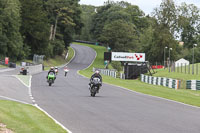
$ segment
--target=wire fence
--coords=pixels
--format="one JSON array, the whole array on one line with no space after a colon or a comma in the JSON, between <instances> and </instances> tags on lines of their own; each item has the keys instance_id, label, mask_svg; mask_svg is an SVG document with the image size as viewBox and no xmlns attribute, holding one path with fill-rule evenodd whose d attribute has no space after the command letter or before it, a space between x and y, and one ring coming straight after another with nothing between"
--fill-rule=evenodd
<instances>
[{"instance_id":1,"label":"wire fence","mask_svg":"<svg viewBox=\"0 0 200 133\"><path fill-rule=\"evenodd\" d=\"M44 55L40 55L34 54L33 59L33 63L36 64L43 64Z\"/></svg>"},{"instance_id":2,"label":"wire fence","mask_svg":"<svg viewBox=\"0 0 200 133\"><path fill-rule=\"evenodd\" d=\"M165 65L162 64L164 63L157 63L159 62L151 63L152 68L155 70L161 69L161 68L169 70L167 71L169 72L174 72L188 74L196 75L200 74L199 71L200 67L199 69L200 65L198 63L194 64L186 63L176 63L175 61L171 61L169 64L169 62L165 62Z\"/></svg>"}]
</instances>

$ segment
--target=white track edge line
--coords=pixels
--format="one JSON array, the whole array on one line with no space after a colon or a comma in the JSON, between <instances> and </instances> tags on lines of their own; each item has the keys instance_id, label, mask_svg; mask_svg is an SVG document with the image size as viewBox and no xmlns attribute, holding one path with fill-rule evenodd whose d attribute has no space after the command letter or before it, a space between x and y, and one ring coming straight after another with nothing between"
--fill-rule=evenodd
<instances>
[{"instance_id":1,"label":"white track edge line","mask_svg":"<svg viewBox=\"0 0 200 133\"><path fill-rule=\"evenodd\" d=\"M156 98L168 101L180 104L191 107L195 108L200 109L200 107L192 105L177 101L165 98L157 96L150 95L143 93L132 90L119 86L107 83L103 83L105 84L117 87L131 92L138 94L147 96ZM80 70L76 72L78 73L78 74L86 78L89 78L79 73Z\"/></svg>"},{"instance_id":2,"label":"white track edge line","mask_svg":"<svg viewBox=\"0 0 200 133\"><path fill-rule=\"evenodd\" d=\"M35 100L32 94L31 86L32 82L31 78L32 80L32 75L29 80L29 95L32 101L33 105L31 105L37 108L43 112L49 117L57 124L60 126L62 127L60 128L62 128L68 132L68 133L72 133L72 132L59 122L49 114L43 109L38 105L37 105Z\"/></svg>"},{"instance_id":3,"label":"white track edge line","mask_svg":"<svg viewBox=\"0 0 200 133\"><path fill-rule=\"evenodd\" d=\"M60 69L68 65L74 58L76 53L75 52L74 48L73 48L70 46L74 52L73 56L67 63L60 66L59 67L58 69ZM47 69L46 71L48 71Z\"/></svg>"},{"instance_id":4,"label":"white track edge line","mask_svg":"<svg viewBox=\"0 0 200 133\"><path fill-rule=\"evenodd\" d=\"M95 56L93 60L89 66L81 70L85 70L91 66L94 62L97 56L97 53L93 48L89 47L91 49L95 51ZM88 47L87 45L86 47Z\"/></svg>"},{"instance_id":5,"label":"white track edge line","mask_svg":"<svg viewBox=\"0 0 200 133\"><path fill-rule=\"evenodd\" d=\"M57 124L60 126L69 133L73 133L72 132L59 122L55 119L49 114L44 110L36 104L34 105L32 106L34 106L43 112L49 117Z\"/></svg>"},{"instance_id":6,"label":"white track edge line","mask_svg":"<svg viewBox=\"0 0 200 133\"><path fill-rule=\"evenodd\" d=\"M0 98L2 98L13 101L25 104L30 105L31 105L31 104L23 101L12 98L7 97L5 96L1 96L0 94Z\"/></svg>"},{"instance_id":7,"label":"white track edge line","mask_svg":"<svg viewBox=\"0 0 200 133\"><path fill-rule=\"evenodd\" d=\"M76 53L73 47L71 47L74 52L74 55L73 56L68 63L64 64L67 65L74 59Z\"/></svg>"}]
</instances>

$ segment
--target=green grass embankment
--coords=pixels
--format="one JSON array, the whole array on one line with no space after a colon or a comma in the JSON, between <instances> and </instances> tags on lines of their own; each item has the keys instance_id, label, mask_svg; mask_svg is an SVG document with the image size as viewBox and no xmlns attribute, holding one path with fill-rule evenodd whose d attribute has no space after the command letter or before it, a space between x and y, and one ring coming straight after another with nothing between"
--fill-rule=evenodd
<instances>
[{"instance_id":1,"label":"green grass embankment","mask_svg":"<svg viewBox=\"0 0 200 133\"><path fill-rule=\"evenodd\" d=\"M169 69L168 68L164 69L159 69L155 70L156 72L157 73L153 74L153 76L158 77L164 77L176 79L181 80L181 89L186 89L186 81L189 80L200 80L200 64L196 65L198 64L194 64L194 74L192 74L192 65L188 66L185 67L185 66L181 68L182 67L176 68L175 72L169 72ZM199 70L197 74L197 67L198 65L198 70Z\"/></svg>"},{"instance_id":2,"label":"green grass embankment","mask_svg":"<svg viewBox=\"0 0 200 133\"><path fill-rule=\"evenodd\" d=\"M58 56L57 56L54 58L48 59L50 60L45 60L44 62L45 70L49 70L49 68L53 66L53 67L58 66L65 64L71 60L74 55L74 51L70 46L69 49L68 53L69 52L67 59L65 61L64 57Z\"/></svg>"},{"instance_id":3,"label":"green grass embankment","mask_svg":"<svg viewBox=\"0 0 200 133\"><path fill-rule=\"evenodd\" d=\"M15 102L9 101L0 100L0 123L5 123L3 124L7 125L7 128L12 130L15 133L65 133L67 132L58 125L50 118L45 114L39 110L35 107L31 105L27 105Z\"/></svg>"},{"instance_id":4,"label":"green grass embankment","mask_svg":"<svg viewBox=\"0 0 200 133\"><path fill-rule=\"evenodd\" d=\"M197 66L195 63L194 68L194 74L192 74L192 65L190 65L190 73L188 70L188 66L184 67L182 67L182 73L181 70L180 66L179 68L178 68L176 68L176 72L168 72L170 71L166 68L167 69L159 69L155 70L158 72L154 74L154 76L159 77L166 77L182 80L200 80L200 64L198 64L198 69L199 71L197 75L196 70L196 66ZM178 69L179 69L179 73L178 70Z\"/></svg>"},{"instance_id":5,"label":"green grass embankment","mask_svg":"<svg viewBox=\"0 0 200 133\"><path fill-rule=\"evenodd\" d=\"M56 56L53 58L47 59L49 60L44 60L43 65L44 63L44 68L45 70L49 70L50 68L51 67L60 66L65 64L71 60L73 58L74 54L74 50L70 47L67 48L69 48L68 52L69 52L67 59L64 58L66 57L60 56ZM28 62L32 63L34 61L30 60L23 60L23 62ZM20 65L22 61L17 61L16 64L19 65Z\"/></svg>"},{"instance_id":6,"label":"green grass embankment","mask_svg":"<svg viewBox=\"0 0 200 133\"><path fill-rule=\"evenodd\" d=\"M147 94L160 97L177 101L188 104L198 106L200 106L200 91L195 91L183 89L176 90L169 88L161 86L152 85L145 83L144 83L139 80L128 80L116 79L108 76L102 75L103 77L103 82L123 87L128 89L146 94ZM97 57L94 62L89 68L85 70L81 70L79 73L89 78L93 73L92 70L93 67L102 68L104 67L103 62L104 64L103 57L104 53L106 50L106 48L104 47L86 44L80 43L73 43L91 47L92 48L97 52Z\"/></svg>"}]
</instances>

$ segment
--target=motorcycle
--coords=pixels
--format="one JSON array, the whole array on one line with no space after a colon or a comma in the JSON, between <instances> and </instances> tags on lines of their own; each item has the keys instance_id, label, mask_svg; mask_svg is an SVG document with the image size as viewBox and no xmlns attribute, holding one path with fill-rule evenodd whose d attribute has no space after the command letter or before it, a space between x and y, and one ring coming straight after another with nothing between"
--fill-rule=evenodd
<instances>
[{"instance_id":1,"label":"motorcycle","mask_svg":"<svg viewBox=\"0 0 200 133\"><path fill-rule=\"evenodd\" d=\"M55 70L56 76L58 73L58 68L56 68Z\"/></svg>"},{"instance_id":2,"label":"motorcycle","mask_svg":"<svg viewBox=\"0 0 200 133\"><path fill-rule=\"evenodd\" d=\"M70 71L65 67L64 69L65 75L66 78L68 72Z\"/></svg>"},{"instance_id":3,"label":"motorcycle","mask_svg":"<svg viewBox=\"0 0 200 133\"><path fill-rule=\"evenodd\" d=\"M49 84L50 87L54 82L55 78L56 78L54 73L52 72L50 72L47 78L47 81Z\"/></svg>"},{"instance_id":4,"label":"motorcycle","mask_svg":"<svg viewBox=\"0 0 200 133\"><path fill-rule=\"evenodd\" d=\"M101 85L101 82L99 78L93 78L93 80L91 81L89 89L92 97L95 97L96 93L98 93L99 90Z\"/></svg>"}]
</instances>

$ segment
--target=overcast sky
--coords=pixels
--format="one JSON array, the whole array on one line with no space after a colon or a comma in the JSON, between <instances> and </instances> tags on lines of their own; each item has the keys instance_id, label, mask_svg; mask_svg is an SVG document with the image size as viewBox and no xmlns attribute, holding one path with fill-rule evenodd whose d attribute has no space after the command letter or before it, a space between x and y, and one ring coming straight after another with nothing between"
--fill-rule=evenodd
<instances>
[{"instance_id":1,"label":"overcast sky","mask_svg":"<svg viewBox=\"0 0 200 133\"><path fill-rule=\"evenodd\" d=\"M135 5L138 5L140 9L144 11L146 15L147 14L150 14L153 10L154 8L159 6L162 0L123 0L126 1ZM92 5L99 6L103 5L104 1L108 1L106 0L80 0L80 4ZM200 8L200 0L176 0L176 3L179 4L182 2L186 2L188 4L194 4L198 7ZM122 1L120 0L113 0L116 1Z\"/></svg>"}]
</instances>

